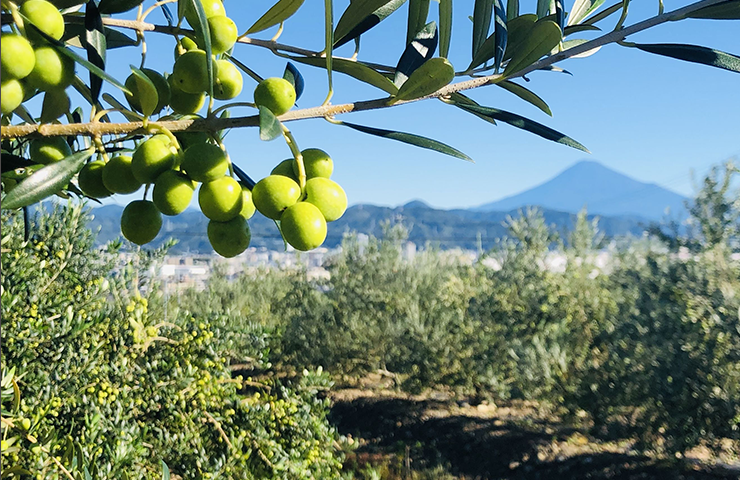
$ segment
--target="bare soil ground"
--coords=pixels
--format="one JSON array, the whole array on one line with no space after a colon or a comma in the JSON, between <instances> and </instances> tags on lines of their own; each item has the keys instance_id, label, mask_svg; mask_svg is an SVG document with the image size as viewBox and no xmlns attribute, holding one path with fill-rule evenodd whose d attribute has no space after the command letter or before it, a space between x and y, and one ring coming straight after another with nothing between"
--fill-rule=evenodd
<instances>
[{"instance_id":1,"label":"bare soil ground","mask_svg":"<svg viewBox=\"0 0 740 480\"><path fill-rule=\"evenodd\" d=\"M376 388L345 388L332 392L333 405L331 419L343 435L348 436L356 448L347 455L346 468L354 472L369 471L368 466L376 473L357 478L410 479L613 479L684 479L689 480L740 479L740 465L735 458L715 458L700 448L680 460L640 455L631 450L631 441L605 441L590 437L585 429L566 424L560 420L540 411L534 403L515 402L505 405L482 404L473 406L438 392L417 397Z\"/></svg>"}]
</instances>

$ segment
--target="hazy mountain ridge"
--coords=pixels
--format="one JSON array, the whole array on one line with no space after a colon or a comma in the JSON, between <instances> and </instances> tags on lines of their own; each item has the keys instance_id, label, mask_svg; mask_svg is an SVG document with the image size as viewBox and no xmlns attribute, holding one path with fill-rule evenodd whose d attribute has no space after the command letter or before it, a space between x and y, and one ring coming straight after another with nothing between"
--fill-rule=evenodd
<instances>
[{"instance_id":1,"label":"hazy mountain ridge","mask_svg":"<svg viewBox=\"0 0 740 480\"><path fill-rule=\"evenodd\" d=\"M532 205L554 210L568 212L576 212L585 206L590 213L608 216L622 215L643 217L649 220L659 220L664 218L667 207L672 217L681 217L685 215L685 197L652 183L644 183L610 169L595 161L580 161L546 182L520 193L475 208L476 211L506 211Z\"/></svg>"}]
</instances>

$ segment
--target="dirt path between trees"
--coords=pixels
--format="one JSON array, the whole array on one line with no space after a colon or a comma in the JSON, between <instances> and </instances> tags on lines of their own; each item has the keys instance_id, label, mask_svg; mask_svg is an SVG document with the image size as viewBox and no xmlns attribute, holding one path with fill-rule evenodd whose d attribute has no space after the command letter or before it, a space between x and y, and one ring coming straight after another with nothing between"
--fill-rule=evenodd
<instances>
[{"instance_id":1,"label":"dirt path between trees","mask_svg":"<svg viewBox=\"0 0 740 480\"><path fill-rule=\"evenodd\" d=\"M486 404L472 406L440 393L422 396L409 396L387 390L341 389L331 393L334 403L330 418L342 434L349 437L356 447L347 457L346 468L360 472L371 466L384 479L575 479L684 479L689 480L740 479L740 464L736 459L713 459L705 452L697 450L681 461L670 461L637 454L631 451L629 441L601 441L587 435L584 430L563 424L559 419L540 414L534 403L514 402L505 406Z\"/></svg>"}]
</instances>

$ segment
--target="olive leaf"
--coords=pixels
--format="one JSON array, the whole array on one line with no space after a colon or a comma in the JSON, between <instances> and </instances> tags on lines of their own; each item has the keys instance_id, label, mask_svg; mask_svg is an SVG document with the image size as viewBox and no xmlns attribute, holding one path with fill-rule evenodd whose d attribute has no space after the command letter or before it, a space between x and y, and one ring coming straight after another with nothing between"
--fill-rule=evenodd
<instances>
[{"instance_id":1,"label":"olive leaf","mask_svg":"<svg viewBox=\"0 0 740 480\"><path fill-rule=\"evenodd\" d=\"M740 19L740 0L729 0L717 4L702 8L688 14L687 17L691 18L725 20L736 20Z\"/></svg>"},{"instance_id":2,"label":"olive leaf","mask_svg":"<svg viewBox=\"0 0 740 480\"><path fill-rule=\"evenodd\" d=\"M281 135L282 131L282 127L280 122L274 114L267 108L263 106L259 106L259 121L260 139L264 141L271 141Z\"/></svg>"},{"instance_id":3,"label":"olive leaf","mask_svg":"<svg viewBox=\"0 0 740 480\"><path fill-rule=\"evenodd\" d=\"M506 9L507 15L507 22L510 21L519 16L519 0L508 0Z\"/></svg>"},{"instance_id":4,"label":"olive leaf","mask_svg":"<svg viewBox=\"0 0 740 480\"><path fill-rule=\"evenodd\" d=\"M271 8L250 27L246 33L249 34L260 32L273 26L283 22L297 12L304 2L304 0L280 0Z\"/></svg>"},{"instance_id":5,"label":"olive leaf","mask_svg":"<svg viewBox=\"0 0 740 480\"><path fill-rule=\"evenodd\" d=\"M95 152L94 147L78 152L58 162L43 167L22 181L9 192L2 203L2 209L16 209L36 203L62 190L80 170L88 158Z\"/></svg>"},{"instance_id":6,"label":"olive leaf","mask_svg":"<svg viewBox=\"0 0 740 480\"><path fill-rule=\"evenodd\" d=\"M516 50L512 53L512 57L504 72L505 76L513 74L527 67L552 51L552 49L558 45L562 38L562 33L560 28L555 22L548 20L540 20L534 24L529 32L528 36L518 45Z\"/></svg>"},{"instance_id":7,"label":"olive leaf","mask_svg":"<svg viewBox=\"0 0 740 480\"><path fill-rule=\"evenodd\" d=\"M105 70L107 42L104 33L101 15L95 0L89 0L85 7L85 35L84 46L87 53L88 60L102 70ZM89 71L90 87L93 101L97 102L102 88L102 79Z\"/></svg>"},{"instance_id":8,"label":"olive leaf","mask_svg":"<svg viewBox=\"0 0 740 480\"><path fill-rule=\"evenodd\" d=\"M448 84L454 79L455 73L452 65L446 58L438 57L430 60L414 71L408 79L400 88L393 101L408 100L421 97L435 92Z\"/></svg>"},{"instance_id":9,"label":"olive leaf","mask_svg":"<svg viewBox=\"0 0 740 480\"><path fill-rule=\"evenodd\" d=\"M552 116L549 106L538 96L533 92L522 86L514 82L505 80L497 83L496 85L516 95L522 99L530 103L538 108L548 115Z\"/></svg>"},{"instance_id":10,"label":"olive leaf","mask_svg":"<svg viewBox=\"0 0 740 480\"><path fill-rule=\"evenodd\" d=\"M136 87L136 97L135 99L139 104L142 113L147 117L151 116L155 111L159 101L158 93L156 87L149 77L144 72L132 65L129 66L133 74Z\"/></svg>"},{"instance_id":11,"label":"olive leaf","mask_svg":"<svg viewBox=\"0 0 740 480\"><path fill-rule=\"evenodd\" d=\"M340 18L334 32L334 44L335 48L341 46L350 41L355 39L378 24L399 8L407 0L366 0L351 2Z\"/></svg>"},{"instance_id":12,"label":"olive leaf","mask_svg":"<svg viewBox=\"0 0 740 480\"><path fill-rule=\"evenodd\" d=\"M433 56L438 43L438 34L435 21L431 21L417 35L412 42L407 45L397 64L393 83L400 88L413 72Z\"/></svg>"},{"instance_id":13,"label":"olive leaf","mask_svg":"<svg viewBox=\"0 0 740 480\"><path fill-rule=\"evenodd\" d=\"M507 22L507 44L504 56L504 60L511 58L514 52L518 50L520 45L527 39L532 28L537 21L537 16L534 14L526 14L517 17Z\"/></svg>"},{"instance_id":14,"label":"olive leaf","mask_svg":"<svg viewBox=\"0 0 740 480\"><path fill-rule=\"evenodd\" d=\"M425 26L429 11L430 4L430 0L409 0L409 11L407 25L407 30L406 45L412 42L420 30Z\"/></svg>"},{"instance_id":15,"label":"olive leaf","mask_svg":"<svg viewBox=\"0 0 740 480\"><path fill-rule=\"evenodd\" d=\"M577 25L585 18L600 7L606 0L576 0L568 16L567 26Z\"/></svg>"},{"instance_id":16,"label":"olive leaf","mask_svg":"<svg viewBox=\"0 0 740 480\"><path fill-rule=\"evenodd\" d=\"M439 55L446 58L448 57L451 39L452 29L452 17L453 13L452 4L452 0L439 0Z\"/></svg>"},{"instance_id":17,"label":"olive leaf","mask_svg":"<svg viewBox=\"0 0 740 480\"><path fill-rule=\"evenodd\" d=\"M333 58L333 70L353 77L363 82L376 87L392 95L397 93L398 89L388 78L360 62L338 58ZM288 56L291 60L308 65L324 68L326 68L326 59L322 57L306 57Z\"/></svg>"},{"instance_id":18,"label":"olive leaf","mask_svg":"<svg viewBox=\"0 0 740 480\"><path fill-rule=\"evenodd\" d=\"M344 122L339 123L339 124L367 134L398 141L423 148L432 150L471 162L474 162L471 158L462 152L450 146L438 141L417 135L403 132L393 131Z\"/></svg>"},{"instance_id":19,"label":"olive leaf","mask_svg":"<svg viewBox=\"0 0 740 480\"><path fill-rule=\"evenodd\" d=\"M290 62L287 62L286 67L283 74L283 78L288 81L292 84L296 92L296 101L300 98L304 90L305 82L303 77L295 65Z\"/></svg>"},{"instance_id":20,"label":"olive leaf","mask_svg":"<svg viewBox=\"0 0 740 480\"><path fill-rule=\"evenodd\" d=\"M240 182L245 186L251 191L257 183L238 166L232 163L232 166L234 170L235 175L239 178Z\"/></svg>"},{"instance_id":21,"label":"olive leaf","mask_svg":"<svg viewBox=\"0 0 740 480\"><path fill-rule=\"evenodd\" d=\"M493 10L493 0L476 0L474 4L473 17L472 50L471 55L474 58L488 36Z\"/></svg>"},{"instance_id":22,"label":"olive leaf","mask_svg":"<svg viewBox=\"0 0 740 480\"><path fill-rule=\"evenodd\" d=\"M707 65L735 72L740 73L740 57L732 54L709 48L700 46L683 44L635 44L634 46L640 50L685 61Z\"/></svg>"}]
</instances>

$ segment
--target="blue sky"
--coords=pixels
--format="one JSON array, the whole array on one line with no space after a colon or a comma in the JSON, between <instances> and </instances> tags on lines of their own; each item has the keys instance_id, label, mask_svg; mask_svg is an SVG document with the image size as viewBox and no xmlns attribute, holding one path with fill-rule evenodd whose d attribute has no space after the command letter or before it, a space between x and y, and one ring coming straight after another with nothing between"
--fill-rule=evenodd
<instances>
[{"instance_id":1,"label":"blue sky","mask_svg":"<svg viewBox=\"0 0 740 480\"><path fill-rule=\"evenodd\" d=\"M344 187L351 203L398 205L417 198L442 209L480 205L537 185L581 159L597 160L614 169L644 181L656 183L686 195L692 194L691 170L700 176L708 167L740 154L740 75L731 72L665 58L611 44L588 58L568 60L559 64L574 75L545 72L532 73L526 86L541 96L551 107L553 118L498 87L488 86L469 93L477 102L521 114L570 135L591 149L591 156L503 124L496 127L439 101L426 101L383 110L345 115L340 118L362 124L417 133L448 143L473 157L475 165L437 153L359 133L318 119L288 123L301 148L318 147L328 151L335 160L334 179ZM740 21L688 20L660 26L629 38L637 42L693 43L740 54ZM256 129L233 130L225 141L235 162L255 178L261 178L291 153L281 139L261 143ZM407 5L362 37L360 59L394 65L404 49ZM296 15L287 21L280 42L316 50L323 49L323 1L308 0ZM460 70L470 62L471 14L474 1L456 1L450 61ZM286 62L260 47L238 44L233 54L264 77L281 76ZM227 12L243 32L273 4L275 0L225 1ZM383 97L383 92L336 73L334 104ZM149 50L146 67L172 71L173 38L148 33ZM298 65L308 84L299 107L319 106L326 94L326 75L323 69ZM109 71L125 79L128 64L140 62L131 48L109 52ZM638 1L632 4L627 25L656 14L657 2ZM244 100L250 101L255 82L245 76ZM335 0L335 21L349 2ZM338 56L351 56L353 46L346 45L334 53ZM522 0L522 12L533 12L535 1ZM156 23L165 21L161 12L153 12L148 20ZM665 1L668 11L690 2ZM429 21L437 19L436 2L432 2ZM275 28L254 36L269 40ZM251 114L254 110L238 109L232 115ZM611 28L616 20L609 18L601 28ZM569 38L592 38L591 32Z\"/></svg>"}]
</instances>

